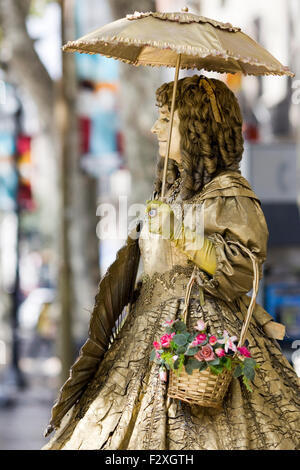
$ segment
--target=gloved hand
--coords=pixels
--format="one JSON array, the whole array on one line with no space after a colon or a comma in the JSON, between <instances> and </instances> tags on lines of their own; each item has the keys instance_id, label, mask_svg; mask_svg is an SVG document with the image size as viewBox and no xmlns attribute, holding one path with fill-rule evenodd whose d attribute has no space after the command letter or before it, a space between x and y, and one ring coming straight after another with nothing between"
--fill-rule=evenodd
<instances>
[{"instance_id":1,"label":"gloved hand","mask_svg":"<svg viewBox=\"0 0 300 470\"><path fill-rule=\"evenodd\" d=\"M181 252L182 252L201 269L211 275L215 274L217 263L214 244L205 237L201 236L189 228L184 226L175 216L173 211L169 205L160 201L155 200L153 201L147 201L147 205L146 212L148 216L149 232L160 234L163 238L170 239Z\"/></svg>"},{"instance_id":2,"label":"gloved hand","mask_svg":"<svg viewBox=\"0 0 300 470\"><path fill-rule=\"evenodd\" d=\"M174 213L170 206L167 204L157 200L147 201L146 212L148 216L148 221L149 231L152 233L161 234L163 238L172 240L174 232L174 219L175 221Z\"/></svg>"}]
</instances>

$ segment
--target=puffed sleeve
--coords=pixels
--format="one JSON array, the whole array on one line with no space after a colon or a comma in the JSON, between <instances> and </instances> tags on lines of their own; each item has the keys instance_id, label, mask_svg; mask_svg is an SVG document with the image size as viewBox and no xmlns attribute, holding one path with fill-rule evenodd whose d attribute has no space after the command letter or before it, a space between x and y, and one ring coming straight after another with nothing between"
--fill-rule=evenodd
<instances>
[{"instance_id":1,"label":"puffed sleeve","mask_svg":"<svg viewBox=\"0 0 300 470\"><path fill-rule=\"evenodd\" d=\"M262 278L262 265L266 258L267 246L269 233L259 200L244 196L219 196L213 198L209 198L204 201L204 234L214 243L217 261L216 271L212 277L204 276L203 281L204 291L228 301L232 301L251 290L253 282L253 264L247 253L235 245L228 243L232 241L238 241L256 255L259 266L259 278Z\"/></svg>"}]
</instances>

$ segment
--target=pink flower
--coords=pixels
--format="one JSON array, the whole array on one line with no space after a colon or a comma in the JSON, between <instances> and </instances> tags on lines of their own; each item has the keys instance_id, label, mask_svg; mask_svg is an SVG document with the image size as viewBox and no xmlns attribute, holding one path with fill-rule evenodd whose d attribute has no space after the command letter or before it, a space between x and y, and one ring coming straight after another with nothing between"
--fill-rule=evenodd
<instances>
[{"instance_id":1,"label":"pink flower","mask_svg":"<svg viewBox=\"0 0 300 470\"><path fill-rule=\"evenodd\" d=\"M175 334L175 332L171 334L164 334L160 339L162 348L168 348L172 339Z\"/></svg>"},{"instance_id":2,"label":"pink flower","mask_svg":"<svg viewBox=\"0 0 300 470\"><path fill-rule=\"evenodd\" d=\"M159 377L162 382L166 382L167 380L167 372L165 368L160 368L159 373Z\"/></svg>"},{"instance_id":3,"label":"pink flower","mask_svg":"<svg viewBox=\"0 0 300 470\"><path fill-rule=\"evenodd\" d=\"M222 357L225 356L225 352L223 348L217 348L215 351L215 352L218 357Z\"/></svg>"},{"instance_id":4,"label":"pink flower","mask_svg":"<svg viewBox=\"0 0 300 470\"><path fill-rule=\"evenodd\" d=\"M217 343L217 339L216 336L210 336L209 341L209 342L212 346L216 344Z\"/></svg>"},{"instance_id":5,"label":"pink flower","mask_svg":"<svg viewBox=\"0 0 300 470\"><path fill-rule=\"evenodd\" d=\"M161 356L158 352L157 350L156 352L156 356L159 360L161 357Z\"/></svg>"},{"instance_id":6,"label":"pink flower","mask_svg":"<svg viewBox=\"0 0 300 470\"><path fill-rule=\"evenodd\" d=\"M246 357L251 358L251 354L249 350L245 347L238 347L237 349L240 353L242 356Z\"/></svg>"},{"instance_id":7,"label":"pink flower","mask_svg":"<svg viewBox=\"0 0 300 470\"><path fill-rule=\"evenodd\" d=\"M166 320L164 324L162 325L165 326L170 326L176 321L174 320Z\"/></svg>"},{"instance_id":8,"label":"pink flower","mask_svg":"<svg viewBox=\"0 0 300 470\"><path fill-rule=\"evenodd\" d=\"M205 330L206 326L206 325L202 320L198 320L197 324L194 328L199 331L201 331Z\"/></svg>"},{"instance_id":9,"label":"pink flower","mask_svg":"<svg viewBox=\"0 0 300 470\"><path fill-rule=\"evenodd\" d=\"M215 355L211 345L207 344L208 345L203 346L200 351L196 354L194 356L197 360L202 361L210 361L214 359L215 359Z\"/></svg>"},{"instance_id":10,"label":"pink flower","mask_svg":"<svg viewBox=\"0 0 300 470\"><path fill-rule=\"evenodd\" d=\"M153 343L154 348L157 350L161 348L161 347L160 343L156 342L155 340Z\"/></svg>"},{"instance_id":11,"label":"pink flower","mask_svg":"<svg viewBox=\"0 0 300 470\"><path fill-rule=\"evenodd\" d=\"M204 342L206 340L207 336L206 334L200 334L193 340L192 345L193 346L197 346Z\"/></svg>"}]
</instances>

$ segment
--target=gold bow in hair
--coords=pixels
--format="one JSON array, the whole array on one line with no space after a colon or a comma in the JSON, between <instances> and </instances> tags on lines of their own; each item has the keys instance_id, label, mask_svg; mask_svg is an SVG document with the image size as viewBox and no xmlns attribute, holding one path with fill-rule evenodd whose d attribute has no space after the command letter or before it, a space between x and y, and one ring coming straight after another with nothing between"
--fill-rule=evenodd
<instances>
[{"instance_id":1,"label":"gold bow in hair","mask_svg":"<svg viewBox=\"0 0 300 470\"><path fill-rule=\"evenodd\" d=\"M214 92L215 86L208 78L204 77L200 79L199 83L199 87L203 86L207 93L209 97L215 121L219 123L221 123L223 120L222 114L217 102L217 100Z\"/></svg>"}]
</instances>

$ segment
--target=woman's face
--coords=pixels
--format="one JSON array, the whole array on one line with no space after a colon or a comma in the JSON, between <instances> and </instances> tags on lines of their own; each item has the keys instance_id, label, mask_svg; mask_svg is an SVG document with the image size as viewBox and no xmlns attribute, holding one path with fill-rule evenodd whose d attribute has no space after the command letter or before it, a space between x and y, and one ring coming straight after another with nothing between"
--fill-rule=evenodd
<instances>
[{"instance_id":1,"label":"woman's face","mask_svg":"<svg viewBox=\"0 0 300 470\"><path fill-rule=\"evenodd\" d=\"M156 135L158 140L159 146L159 154L161 157L165 157L167 150L167 145L168 133L170 118L170 113L167 104L159 108L159 115L157 120L152 127L151 132ZM181 163L180 142L179 122L180 122L177 109L174 113L171 141L170 147L169 158L174 159L177 163Z\"/></svg>"}]
</instances>

